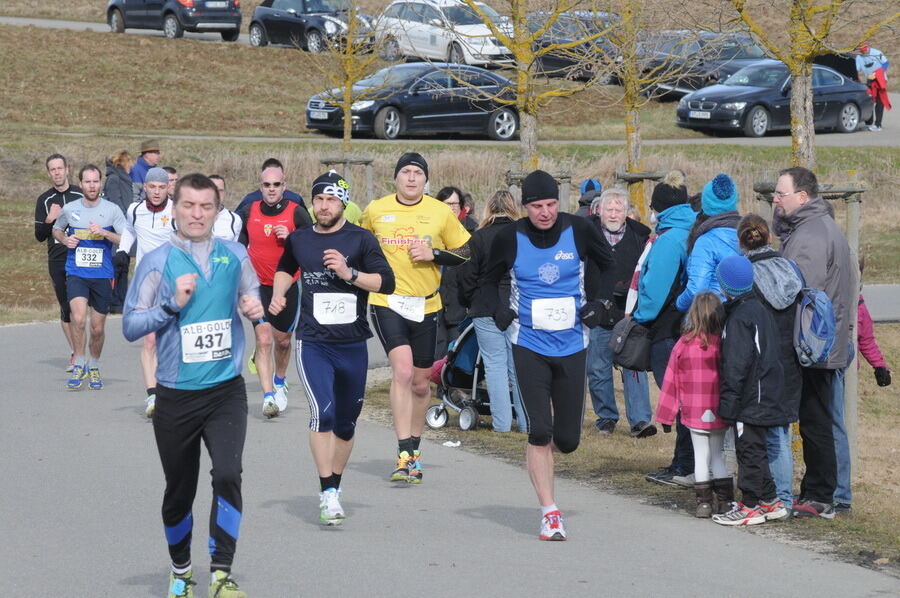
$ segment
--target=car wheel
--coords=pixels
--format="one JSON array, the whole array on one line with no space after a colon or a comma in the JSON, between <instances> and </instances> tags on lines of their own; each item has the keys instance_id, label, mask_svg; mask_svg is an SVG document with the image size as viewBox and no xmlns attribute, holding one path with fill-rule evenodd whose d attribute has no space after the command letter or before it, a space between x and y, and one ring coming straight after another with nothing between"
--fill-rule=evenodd
<instances>
[{"instance_id":1,"label":"car wheel","mask_svg":"<svg viewBox=\"0 0 900 598\"><path fill-rule=\"evenodd\" d=\"M252 23L249 29L249 37L250 45L256 47L262 47L268 44L267 36L261 24L256 23Z\"/></svg>"},{"instance_id":2,"label":"car wheel","mask_svg":"<svg viewBox=\"0 0 900 598\"><path fill-rule=\"evenodd\" d=\"M184 33L183 29L177 18L174 14L171 13L165 16L163 30L166 38L171 39L181 38Z\"/></svg>"},{"instance_id":3,"label":"car wheel","mask_svg":"<svg viewBox=\"0 0 900 598\"><path fill-rule=\"evenodd\" d=\"M769 114L765 108L761 106L754 106L747 115L744 126L744 132L747 137L763 137L768 130L770 121Z\"/></svg>"},{"instance_id":4,"label":"car wheel","mask_svg":"<svg viewBox=\"0 0 900 598\"><path fill-rule=\"evenodd\" d=\"M119 9L113 9L109 15L108 21L111 32L116 33L124 33L125 28L123 15Z\"/></svg>"},{"instance_id":5,"label":"car wheel","mask_svg":"<svg viewBox=\"0 0 900 598\"><path fill-rule=\"evenodd\" d=\"M455 43L451 43L448 54L448 62L456 64L465 64L465 57L464 53L462 49L459 44Z\"/></svg>"},{"instance_id":6,"label":"car wheel","mask_svg":"<svg viewBox=\"0 0 900 598\"><path fill-rule=\"evenodd\" d=\"M515 138L518 132L518 123L515 112L509 108L502 108L492 113L489 121L488 134L491 139L505 141Z\"/></svg>"},{"instance_id":7,"label":"car wheel","mask_svg":"<svg viewBox=\"0 0 900 598\"><path fill-rule=\"evenodd\" d=\"M386 139L393 140L399 137L403 129L403 118L398 109L392 106L389 106L382 109L376 114L374 126L376 136L380 139Z\"/></svg>"},{"instance_id":8,"label":"car wheel","mask_svg":"<svg viewBox=\"0 0 900 598\"><path fill-rule=\"evenodd\" d=\"M837 126L837 130L842 133L852 133L858 129L860 121L860 113L858 108L854 103L848 102L842 106L838 115Z\"/></svg>"},{"instance_id":9,"label":"car wheel","mask_svg":"<svg viewBox=\"0 0 900 598\"><path fill-rule=\"evenodd\" d=\"M325 44L323 36L318 30L313 29L306 32L306 48L309 53L321 53L325 48Z\"/></svg>"},{"instance_id":10,"label":"car wheel","mask_svg":"<svg viewBox=\"0 0 900 598\"><path fill-rule=\"evenodd\" d=\"M395 38L389 37L384 40L380 53L383 59L390 62L395 62L400 60L401 54L399 43Z\"/></svg>"},{"instance_id":11,"label":"car wheel","mask_svg":"<svg viewBox=\"0 0 900 598\"><path fill-rule=\"evenodd\" d=\"M238 40L240 33L238 29L230 31L222 31L220 34L223 41L228 42L235 42Z\"/></svg>"}]
</instances>

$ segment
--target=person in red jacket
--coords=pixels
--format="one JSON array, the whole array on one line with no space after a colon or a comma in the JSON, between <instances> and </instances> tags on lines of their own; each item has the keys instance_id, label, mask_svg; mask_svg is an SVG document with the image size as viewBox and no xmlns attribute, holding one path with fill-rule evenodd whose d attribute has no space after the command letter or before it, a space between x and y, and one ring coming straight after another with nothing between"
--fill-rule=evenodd
<instances>
[{"instance_id":1,"label":"person in red jacket","mask_svg":"<svg viewBox=\"0 0 900 598\"><path fill-rule=\"evenodd\" d=\"M694 452L694 472L697 501L696 518L710 518L713 512L713 492L716 492L717 512L725 513L733 499L733 482L726 469L723 453L724 439L727 426L717 414L719 403L719 364L722 323L719 313L721 302L715 293L703 292L696 296L687 314L682 334L672 350L660 395L656 418L663 426L664 431L669 432L679 412L683 424L689 429Z\"/></svg>"}]
</instances>

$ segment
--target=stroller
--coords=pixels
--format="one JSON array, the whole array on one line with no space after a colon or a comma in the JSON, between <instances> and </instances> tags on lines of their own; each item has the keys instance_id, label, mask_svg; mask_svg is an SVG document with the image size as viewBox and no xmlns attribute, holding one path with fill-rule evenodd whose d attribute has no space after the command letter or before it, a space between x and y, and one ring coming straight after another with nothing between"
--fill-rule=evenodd
<instances>
[{"instance_id":1,"label":"stroller","mask_svg":"<svg viewBox=\"0 0 900 598\"><path fill-rule=\"evenodd\" d=\"M481 415L490 415L490 401L484 377L484 367L473 323L469 317L459 324L461 332L458 338L451 343L447 355L433 365L431 379L436 385L436 396L441 400L440 404L431 405L426 411L425 422L431 429L439 429L447 424L449 417L448 408L459 414L459 428L465 431L474 429L478 426Z\"/></svg>"}]
</instances>

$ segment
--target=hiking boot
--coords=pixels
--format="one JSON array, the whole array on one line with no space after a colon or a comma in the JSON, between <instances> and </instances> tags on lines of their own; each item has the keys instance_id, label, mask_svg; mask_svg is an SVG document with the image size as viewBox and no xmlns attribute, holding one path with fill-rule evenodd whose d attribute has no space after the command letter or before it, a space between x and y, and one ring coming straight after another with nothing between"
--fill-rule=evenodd
<instances>
[{"instance_id":1,"label":"hiking boot","mask_svg":"<svg viewBox=\"0 0 900 598\"><path fill-rule=\"evenodd\" d=\"M231 578L230 574L220 570L215 570L212 575L212 580L209 587L208 598L247 598L247 594L241 591L235 581Z\"/></svg>"},{"instance_id":2,"label":"hiking boot","mask_svg":"<svg viewBox=\"0 0 900 598\"><path fill-rule=\"evenodd\" d=\"M80 390L83 386L83 380L88 376L83 366L75 365L72 370L71 377L67 383L67 390Z\"/></svg>"},{"instance_id":3,"label":"hiking boot","mask_svg":"<svg viewBox=\"0 0 900 598\"><path fill-rule=\"evenodd\" d=\"M565 541L567 538L563 523L563 518L559 510L555 510L548 513L542 517L540 536L540 540L549 541Z\"/></svg>"},{"instance_id":4,"label":"hiking boot","mask_svg":"<svg viewBox=\"0 0 900 598\"><path fill-rule=\"evenodd\" d=\"M713 514L724 514L731 510L734 499L734 487L733 478L728 477L726 478L718 478L712 480L712 486L714 495L713 506Z\"/></svg>"},{"instance_id":5,"label":"hiking boot","mask_svg":"<svg viewBox=\"0 0 900 598\"><path fill-rule=\"evenodd\" d=\"M694 472L686 475L676 475L672 477L672 482L676 485L687 488L693 488L695 484L695 477Z\"/></svg>"},{"instance_id":6,"label":"hiking boot","mask_svg":"<svg viewBox=\"0 0 900 598\"><path fill-rule=\"evenodd\" d=\"M341 525L346 517L345 513L339 501L340 489L329 488L320 493L320 523L327 526L334 526Z\"/></svg>"},{"instance_id":7,"label":"hiking boot","mask_svg":"<svg viewBox=\"0 0 900 598\"><path fill-rule=\"evenodd\" d=\"M152 419L155 412L155 405L156 395L152 394L147 397L146 401L145 414L146 418Z\"/></svg>"},{"instance_id":8,"label":"hiking boot","mask_svg":"<svg viewBox=\"0 0 900 598\"><path fill-rule=\"evenodd\" d=\"M89 386L90 390L99 390L103 389L103 383L100 374L99 368L93 367L88 370L89 378Z\"/></svg>"},{"instance_id":9,"label":"hiking boot","mask_svg":"<svg viewBox=\"0 0 900 598\"><path fill-rule=\"evenodd\" d=\"M713 509L712 508L713 498L712 483L709 481L695 483L694 487L697 500L697 506L695 512L695 517L700 518L711 518Z\"/></svg>"},{"instance_id":10,"label":"hiking boot","mask_svg":"<svg viewBox=\"0 0 900 598\"><path fill-rule=\"evenodd\" d=\"M409 462L411 457L408 452L402 451L398 456L396 469L392 473L390 477L390 481L398 482L399 481L409 481Z\"/></svg>"},{"instance_id":11,"label":"hiking boot","mask_svg":"<svg viewBox=\"0 0 900 598\"><path fill-rule=\"evenodd\" d=\"M279 414L279 410L275 400L275 397L273 393L268 393L264 395L263 402L262 413L265 418L270 419L277 417Z\"/></svg>"},{"instance_id":12,"label":"hiking boot","mask_svg":"<svg viewBox=\"0 0 900 598\"><path fill-rule=\"evenodd\" d=\"M610 435L614 432L616 425L616 421L607 419L597 419L594 424L596 431L599 435Z\"/></svg>"},{"instance_id":13,"label":"hiking boot","mask_svg":"<svg viewBox=\"0 0 900 598\"><path fill-rule=\"evenodd\" d=\"M655 425L642 421L631 427L630 434L632 438L646 438L657 434L657 429Z\"/></svg>"},{"instance_id":14,"label":"hiking boot","mask_svg":"<svg viewBox=\"0 0 900 598\"><path fill-rule=\"evenodd\" d=\"M821 517L827 519L832 519L836 516L832 505L806 499L795 502L792 511L793 518L806 518Z\"/></svg>"},{"instance_id":15,"label":"hiking boot","mask_svg":"<svg viewBox=\"0 0 900 598\"><path fill-rule=\"evenodd\" d=\"M712 520L719 524L729 526L740 526L755 525L765 523L766 517L758 507L748 507L740 502L736 502L731 510L724 514L717 514L712 516Z\"/></svg>"},{"instance_id":16,"label":"hiking boot","mask_svg":"<svg viewBox=\"0 0 900 598\"><path fill-rule=\"evenodd\" d=\"M835 514L851 514L852 510L852 507L850 503L835 502L832 506Z\"/></svg>"},{"instance_id":17,"label":"hiking boot","mask_svg":"<svg viewBox=\"0 0 900 598\"><path fill-rule=\"evenodd\" d=\"M758 507L759 509L765 517L767 521L776 521L790 518L791 514L782 501L776 497L769 501L760 501Z\"/></svg>"},{"instance_id":18,"label":"hiking boot","mask_svg":"<svg viewBox=\"0 0 900 598\"><path fill-rule=\"evenodd\" d=\"M414 450L408 461L407 468L408 466L408 474L407 481L412 484L418 484L422 482L423 474L423 470L421 465L420 452L419 450Z\"/></svg>"},{"instance_id":19,"label":"hiking boot","mask_svg":"<svg viewBox=\"0 0 900 598\"><path fill-rule=\"evenodd\" d=\"M194 598L193 586L197 584L192 578L192 570L186 572L181 574L170 573L169 587L168 592L168 598Z\"/></svg>"},{"instance_id":20,"label":"hiking boot","mask_svg":"<svg viewBox=\"0 0 900 598\"><path fill-rule=\"evenodd\" d=\"M287 399L288 385L286 381L282 385L274 384L274 398L277 409L278 407L279 414L285 411L287 406Z\"/></svg>"},{"instance_id":21,"label":"hiking boot","mask_svg":"<svg viewBox=\"0 0 900 598\"><path fill-rule=\"evenodd\" d=\"M681 475L679 471L675 470L672 466L667 466L654 473L649 473L645 475L645 480L667 486L675 486L677 485L673 480L674 475Z\"/></svg>"}]
</instances>

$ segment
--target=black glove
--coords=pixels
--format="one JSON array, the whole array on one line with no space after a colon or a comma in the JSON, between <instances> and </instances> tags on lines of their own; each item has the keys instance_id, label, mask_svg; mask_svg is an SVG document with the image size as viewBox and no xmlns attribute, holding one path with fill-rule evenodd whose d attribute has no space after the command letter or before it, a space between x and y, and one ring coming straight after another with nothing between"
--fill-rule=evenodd
<instances>
[{"instance_id":1,"label":"black glove","mask_svg":"<svg viewBox=\"0 0 900 598\"><path fill-rule=\"evenodd\" d=\"M128 271L130 263L130 258L127 252L123 251L117 251L113 259L113 264L115 272L118 275Z\"/></svg>"},{"instance_id":2,"label":"black glove","mask_svg":"<svg viewBox=\"0 0 900 598\"><path fill-rule=\"evenodd\" d=\"M511 308L503 306L499 308L495 314L494 319L497 328L501 331L505 331L510 325L514 319L516 319L517 315Z\"/></svg>"},{"instance_id":3,"label":"black glove","mask_svg":"<svg viewBox=\"0 0 900 598\"><path fill-rule=\"evenodd\" d=\"M672 426L668 424L661 424L662 429L664 433L671 433L672 429Z\"/></svg>"},{"instance_id":4,"label":"black glove","mask_svg":"<svg viewBox=\"0 0 900 598\"><path fill-rule=\"evenodd\" d=\"M617 309L613 303L606 299L596 301L588 301L582 308L580 313L583 323L590 328L594 328L600 326L611 328L623 315L621 311Z\"/></svg>"},{"instance_id":5,"label":"black glove","mask_svg":"<svg viewBox=\"0 0 900 598\"><path fill-rule=\"evenodd\" d=\"M877 384L881 387L891 386L891 373L889 369L885 367L881 366L874 368L874 373Z\"/></svg>"}]
</instances>

